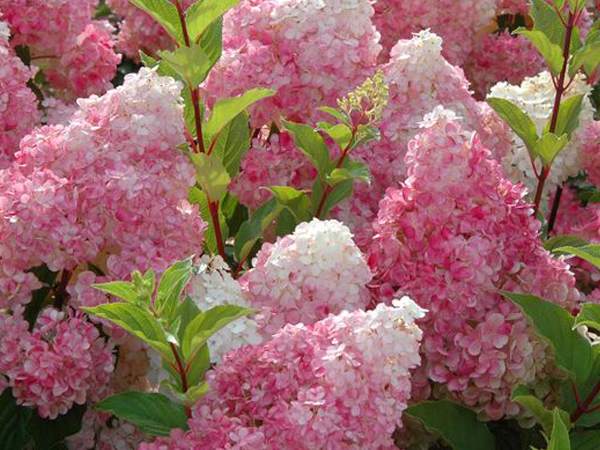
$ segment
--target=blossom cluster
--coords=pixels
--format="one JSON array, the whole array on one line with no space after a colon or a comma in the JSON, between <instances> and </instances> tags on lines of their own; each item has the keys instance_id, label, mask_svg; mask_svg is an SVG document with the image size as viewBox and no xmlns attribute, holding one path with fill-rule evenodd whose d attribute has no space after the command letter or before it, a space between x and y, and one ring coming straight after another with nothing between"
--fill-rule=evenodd
<instances>
[{"instance_id":1,"label":"blossom cluster","mask_svg":"<svg viewBox=\"0 0 600 450\"><path fill-rule=\"evenodd\" d=\"M329 449L370 449L393 448L392 433L401 423L402 411L406 408L411 389L410 371L420 364L418 351L421 332L413 321L423 317L424 311L408 298L393 302L393 306L378 305L373 311L342 312L311 325L287 325L269 341L257 347L245 347L227 354L223 363L207 375L211 391L195 406L189 432L173 431L171 438L140 446L140 450L215 450L225 448L255 450L295 449L304 450L319 448L326 442Z\"/></svg>"},{"instance_id":2,"label":"blossom cluster","mask_svg":"<svg viewBox=\"0 0 600 450\"><path fill-rule=\"evenodd\" d=\"M104 396L114 365L111 345L107 344L93 325L85 320L81 313L68 315L51 308L43 311L38 318L35 329L30 333L29 325L22 317L22 309L16 309L13 315L0 312L0 378L5 377L6 388L10 386L18 404L34 408L41 417L53 419L59 415L64 414L75 404L83 404L87 401L99 401Z\"/></svg>"},{"instance_id":3,"label":"blossom cluster","mask_svg":"<svg viewBox=\"0 0 600 450\"><path fill-rule=\"evenodd\" d=\"M18 148L19 140L33 128L39 117L37 109L37 100L34 93L27 86L27 82L34 76L34 71L24 65L14 52L9 43L10 30L5 22L0 22L0 170L8 165L14 153Z\"/></svg>"},{"instance_id":4,"label":"blossom cluster","mask_svg":"<svg viewBox=\"0 0 600 450\"><path fill-rule=\"evenodd\" d=\"M388 189L374 226L376 233L370 252L369 262L376 273L374 282L383 298L392 298L400 293L409 295L430 312L421 325L424 332L422 351L427 376L434 385L433 396L449 396L475 408L486 418L495 419L518 414L520 408L510 402L511 389L520 384L538 383L542 387L553 367L545 344L537 339L519 310L498 291L533 293L567 307L572 307L579 297L574 278L565 263L552 257L543 247L537 236L539 224L531 215L532 209L523 199L526 190L505 179L499 166L476 134L466 131L454 112L439 107L423 121L423 130L410 144L407 156L408 178L396 189Z\"/></svg>"},{"instance_id":5,"label":"blossom cluster","mask_svg":"<svg viewBox=\"0 0 600 450\"><path fill-rule=\"evenodd\" d=\"M379 35L371 21L373 8L369 0L266 0L247 0L239 4L225 16L223 28L224 39L223 56L207 80L204 88L212 98L230 97L256 87L272 88L278 92L274 97L262 101L252 109L252 125L256 127L276 121L281 117L305 121L314 119L319 106L335 106L336 99L362 82L373 73L380 47L378 43Z\"/></svg>"},{"instance_id":6,"label":"blossom cluster","mask_svg":"<svg viewBox=\"0 0 600 450\"><path fill-rule=\"evenodd\" d=\"M72 99L93 94L101 94L111 87L110 81L115 75L117 66L122 58L113 51L112 27L105 21L92 20L97 0L80 0L76 2L68 0L4 0L0 5L4 18L8 22L13 38L10 44L14 46L24 45L29 48L32 62L44 68L48 79L56 90L56 94L68 99Z\"/></svg>"},{"instance_id":7,"label":"blossom cluster","mask_svg":"<svg viewBox=\"0 0 600 450\"><path fill-rule=\"evenodd\" d=\"M29 301L31 291L40 286L29 269L45 263L52 271L64 270L71 271L82 265L87 270L86 263L93 263L111 277L126 278L136 267L152 268L159 273L174 261L200 251L205 224L198 213L186 200L189 187L194 184L194 169L176 147L184 141L180 84L169 78L159 77L153 70L143 69L138 73L127 77L124 84L102 96L79 100L79 108L67 126L60 125L40 127L23 139L14 164L0 174L0 307L10 307ZM73 301L86 304L87 296ZM84 272L84 276L93 279L95 274Z\"/></svg>"},{"instance_id":8,"label":"blossom cluster","mask_svg":"<svg viewBox=\"0 0 600 450\"><path fill-rule=\"evenodd\" d=\"M345 225L335 220L314 220L299 224L293 233L277 240L274 244L265 243L256 256L252 268L240 280L244 296L251 305L261 308L261 329L270 336L286 324L312 324L332 313L336 314L344 310L364 309L370 303L370 295L366 285L370 281L372 276L364 257L353 241L350 231Z\"/></svg>"}]
</instances>

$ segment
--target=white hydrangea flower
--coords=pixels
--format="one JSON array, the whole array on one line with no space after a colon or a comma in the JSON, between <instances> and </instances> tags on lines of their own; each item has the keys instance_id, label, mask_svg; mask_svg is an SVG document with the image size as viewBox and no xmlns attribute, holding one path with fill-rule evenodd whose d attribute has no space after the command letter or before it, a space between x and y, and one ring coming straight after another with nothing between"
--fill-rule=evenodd
<instances>
[{"instance_id":1,"label":"white hydrangea flower","mask_svg":"<svg viewBox=\"0 0 600 450\"><path fill-rule=\"evenodd\" d=\"M540 136L551 117L555 98L555 92L550 73L546 71L532 77L526 78L520 86L512 85L505 82L500 82L491 88L488 98L500 98L510 101L518 106L531 117ZM562 101L570 97L581 94L585 95L582 111L580 117L580 128L575 132L569 145L558 155L553 164L545 186L545 194L554 192L555 188L572 176L576 176L581 169L581 162L579 156L579 148L581 144L581 131L585 125L593 122L593 108L587 96L592 88L586 84L584 76L579 74L565 93ZM502 160L503 168L512 181L524 183L533 196L538 184L527 149L522 140L513 133L513 144L511 150ZM547 202L542 202L543 207Z\"/></svg>"},{"instance_id":2,"label":"white hydrangea flower","mask_svg":"<svg viewBox=\"0 0 600 450\"><path fill-rule=\"evenodd\" d=\"M264 308L261 324L265 332L270 335L288 323L309 325L331 314L336 314L343 310L364 309L370 301L370 295L366 285L371 280L372 275L364 257L352 238L352 232L340 221L315 219L298 225L293 234L280 238L273 244L264 244L253 263L254 267L240 280L244 293L253 306Z\"/></svg>"},{"instance_id":3,"label":"white hydrangea flower","mask_svg":"<svg viewBox=\"0 0 600 450\"><path fill-rule=\"evenodd\" d=\"M200 310L204 311L220 305L231 304L246 307L251 307L244 298L239 283L233 279L226 264L220 256L212 256L204 255L200 260L199 265L200 273L191 279L189 295ZM256 345L262 342L262 338L258 332L257 323L250 317L242 317L229 324L210 338L208 342L211 360L214 364L220 362L229 350L247 345Z\"/></svg>"}]
</instances>

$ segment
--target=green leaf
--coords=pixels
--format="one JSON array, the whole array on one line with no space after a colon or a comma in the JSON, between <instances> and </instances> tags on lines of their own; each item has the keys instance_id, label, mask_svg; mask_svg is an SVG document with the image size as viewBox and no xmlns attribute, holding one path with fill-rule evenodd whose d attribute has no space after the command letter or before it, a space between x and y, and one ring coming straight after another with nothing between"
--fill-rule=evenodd
<instances>
[{"instance_id":1,"label":"green leaf","mask_svg":"<svg viewBox=\"0 0 600 450\"><path fill-rule=\"evenodd\" d=\"M559 251L577 256L589 262L595 266L600 269L600 245L587 245L581 247L567 246L558 248L555 250Z\"/></svg>"},{"instance_id":2,"label":"green leaf","mask_svg":"<svg viewBox=\"0 0 600 450\"><path fill-rule=\"evenodd\" d=\"M179 15L176 6L167 0L128 0L133 4L147 13L152 17L173 37L176 42L183 43L183 35Z\"/></svg>"},{"instance_id":3,"label":"green leaf","mask_svg":"<svg viewBox=\"0 0 600 450\"><path fill-rule=\"evenodd\" d=\"M173 429L179 428L184 430L188 430L187 419L184 406L174 402L164 395L156 393L125 392L111 396L96 404L94 407L99 410L111 413L120 419L126 420L136 425L145 433L152 436L168 436Z\"/></svg>"},{"instance_id":4,"label":"green leaf","mask_svg":"<svg viewBox=\"0 0 600 450\"><path fill-rule=\"evenodd\" d=\"M444 441L454 450L495 450L494 438L492 434L484 423L478 421L475 413L464 406L448 401L425 401L406 409L404 413L420 421L428 431L439 434Z\"/></svg>"},{"instance_id":5,"label":"green leaf","mask_svg":"<svg viewBox=\"0 0 600 450\"><path fill-rule=\"evenodd\" d=\"M558 408L555 408L553 414L553 426L550 441L549 441L547 450L571 450L569 434L566 424L562 420L560 412Z\"/></svg>"},{"instance_id":6,"label":"green leaf","mask_svg":"<svg viewBox=\"0 0 600 450\"><path fill-rule=\"evenodd\" d=\"M343 181L350 180L359 180L370 184L371 180L371 176L367 165L359 162L350 162L344 167L334 169L327 177L327 182L329 185L334 186Z\"/></svg>"},{"instance_id":7,"label":"green leaf","mask_svg":"<svg viewBox=\"0 0 600 450\"><path fill-rule=\"evenodd\" d=\"M222 56L222 32L223 24L222 17L211 24L205 31L201 37L200 41L200 45L209 59L209 72Z\"/></svg>"},{"instance_id":8,"label":"green leaf","mask_svg":"<svg viewBox=\"0 0 600 450\"><path fill-rule=\"evenodd\" d=\"M556 128L554 134L560 136L567 134L569 139L571 138L572 134L579 126L579 119L583 104L584 94L576 95L569 98L562 102L560 106ZM546 132L548 132L551 124L551 118L546 125Z\"/></svg>"},{"instance_id":9,"label":"green leaf","mask_svg":"<svg viewBox=\"0 0 600 450\"><path fill-rule=\"evenodd\" d=\"M256 210L250 219L243 223L234 240L234 250L237 262L245 261L255 244L261 237L263 232L278 216L282 208L275 199L271 199Z\"/></svg>"},{"instance_id":10,"label":"green leaf","mask_svg":"<svg viewBox=\"0 0 600 450\"><path fill-rule=\"evenodd\" d=\"M534 29L540 31L547 36L550 42L562 48L563 47L566 33L563 25L560 19L552 7L542 0L532 0L531 9L530 14L534 21L535 26ZM572 36L570 48L575 49L578 47L576 40L576 36Z\"/></svg>"},{"instance_id":11,"label":"green leaf","mask_svg":"<svg viewBox=\"0 0 600 450\"><path fill-rule=\"evenodd\" d=\"M573 78L582 66L588 75L592 73L596 67L600 64L600 41L593 41L588 43L577 51L574 55L569 67L569 76Z\"/></svg>"},{"instance_id":12,"label":"green leaf","mask_svg":"<svg viewBox=\"0 0 600 450\"><path fill-rule=\"evenodd\" d=\"M325 122L319 122L319 129L325 133L335 141L339 146L341 150L346 149L352 139L352 131L347 125L343 124L339 124L332 126Z\"/></svg>"},{"instance_id":13,"label":"green leaf","mask_svg":"<svg viewBox=\"0 0 600 450\"><path fill-rule=\"evenodd\" d=\"M328 107L321 107L317 108L317 109L324 112L337 119L341 122L349 126L351 125L351 121L350 120L345 114L338 110L334 108Z\"/></svg>"},{"instance_id":14,"label":"green leaf","mask_svg":"<svg viewBox=\"0 0 600 450\"><path fill-rule=\"evenodd\" d=\"M92 284L92 287L103 292L108 294L119 298L132 303L138 303L138 294L132 282L114 281L116 282L110 282L98 284Z\"/></svg>"},{"instance_id":15,"label":"green leaf","mask_svg":"<svg viewBox=\"0 0 600 450\"><path fill-rule=\"evenodd\" d=\"M514 389L511 396L511 400L524 406L526 409L532 413L536 420L542 427L547 435L551 434L553 426L553 412L546 408L542 401L533 395L528 387L524 386L519 386ZM566 411L558 410L565 423L570 423L569 415Z\"/></svg>"},{"instance_id":16,"label":"green leaf","mask_svg":"<svg viewBox=\"0 0 600 450\"><path fill-rule=\"evenodd\" d=\"M277 219L275 231L277 237L282 237L293 233L299 223L298 221L290 211L286 209L282 209Z\"/></svg>"},{"instance_id":17,"label":"green leaf","mask_svg":"<svg viewBox=\"0 0 600 450\"><path fill-rule=\"evenodd\" d=\"M196 386L204 382L205 375L211 366L209 349L207 344L205 344L193 355L193 359L191 361L187 360L185 362L190 365L190 369L187 375L188 381L190 387Z\"/></svg>"},{"instance_id":18,"label":"green leaf","mask_svg":"<svg viewBox=\"0 0 600 450\"><path fill-rule=\"evenodd\" d=\"M562 50L560 46L551 42L547 35L543 32L538 30L528 30L524 28L520 28L514 31L514 34L520 34L525 36L532 42L546 61L551 71L554 75L558 75L561 71L564 59L563 60Z\"/></svg>"},{"instance_id":19,"label":"green leaf","mask_svg":"<svg viewBox=\"0 0 600 450\"><path fill-rule=\"evenodd\" d=\"M571 435L571 445L573 450L600 450L600 430L590 430L588 431L577 431Z\"/></svg>"},{"instance_id":20,"label":"green leaf","mask_svg":"<svg viewBox=\"0 0 600 450\"><path fill-rule=\"evenodd\" d=\"M585 303L579 313L575 319L574 325L575 327L583 325L600 331L600 305L592 303Z\"/></svg>"},{"instance_id":21,"label":"green leaf","mask_svg":"<svg viewBox=\"0 0 600 450\"><path fill-rule=\"evenodd\" d=\"M541 160L544 166L548 169L551 166L554 160L558 155L568 144L568 138L566 133L559 137L552 133L547 133L536 142L534 152Z\"/></svg>"},{"instance_id":22,"label":"green leaf","mask_svg":"<svg viewBox=\"0 0 600 450\"><path fill-rule=\"evenodd\" d=\"M592 349L592 366L589 375L585 380L576 382L575 385L579 394L581 399L587 398L591 393L600 378L600 348L595 345ZM574 394L574 389L571 382L567 380L561 384L561 409L574 412L577 407L577 400ZM580 416L576 423L577 426L590 427L596 426L600 421L600 409ZM596 395L596 399L589 405L589 409L594 409L600 405L600 399Z\"/></svg>"},{"instance_id":23,"label":"green leaf","mask_svg":"<svg viewBox=\"0 0 600 450\"><path fill-rule=\"evenodd\" d=\"M227 188L232 181L226 169L218 158L212 157L205 153L188 153L189 156L196 169L196 180L208 197L209 201L219 201L227 192Z\"/></svg>"},{"instance_id":24,"label":"green leaf","mask_svg":"<svg viewBox=\"0 0 600 450\"><path fill-rule=\"evenodd\" d=\"M180 304L180 296L191 278L192 270L192 257L179 261L169 267L162 275L159 283L157 289L155 301L155 307L161 318L163 318L169 323L173 320Z\"/></svg>"},{"instance_id":25,"label":"green leaf","mask_svg":"<svg viewBox=\"0 0 600 450\"><path fill-rule=\"evenodd\" d=\"M310 220L310 198L303 192L299 191L294 188L285 186L272 186L268 188L274 196L276 200L282 207L287 209L294 217L298 223Z\"/></svg>"},{"instance_id":26,"label":"green leaf","mask_svg":"<svg viewBox=\"0 0 600 450\"><path fill-rule=\"evenodd\" d=\"M116 303L104 304L93 307L83 308L86 311L99 317L110 321L121 327L149 344L159 352L164 357L170 361L172 356L164 330L158 321L148 311L133 304L127 303L120 302Z\"/></svg>"},{"instance_id":27,"label":"green leaf","mask_svg":"<svg viewBox=\"0 0 600 450\"><path fill-rule=\"evenodd\" d=\"M43 419L37 414L33 415L29 424L29 432L35 441L37 449L56 449L67 437L77 433L81 430L83 416L87 408L85 405L73 405L66 414L62 414L54 419Z\"/></svg>"},{"instance_id":28,"label":"green leaf","mask_svg":"<svg viewBox=\"0 0 600 450\"><path fill-rule=\"evenodd\" d=\"M17 405L12 395L11 389L6 388L0 397L0 448L4 449L21 450L27 444L31 437L28 432L27 428L34 411L31 409Z\"/></svg>"},{"instance_id":29,"label":"green leaf","mask_svg":"<svg viewBox=\"0 0 600 450\"><path fill-rule=\"evenodd\" d=\"M246 112L242 112L226 125L219 134L213 146L211 157L215 157L220 160L232 179L238 174L241 161L243 157L250 147L250 129L248 121L248 116ZM211 144L207 142L207 147Z\"/></svg>"},{"instance_id":30,"label":"green leaf","mask_svg":"<svg viewBox=\"0 0 600 450\"><path fill-rule=\"evenodd\" d=\"M571 374L578 381L585 380L591 368L591 347L584 337L574 330L574 319L567 311L556 305L533 295L516 293L502 292L504 296L513 301L530 319L535 329L539 335L552 345L555 355L555 363Z\"/></svg>"},{"instance_id":31,"label":"green leaf","mask_svg":"<svg viewBox=\"0 0 600 450\"><path fill-rule=\"evenodd\" d=\"M186 21L189 35L191 40L195 42L204 33L207 28L217 20L225 13L239 3L242 0L203 0L195 3L188 10L186 16Z\"/></svg>"},{"instance_id":32,"label":"green leaf","mask_svg":"<svg viewBox=\"0 0 600 450\"><path fill-rule=\"evenodd\" d=\"M187 360L195 349L204 345L209 338L218 331L230 323L239 318L253 313L254 310L235 305L231 305L227 304L214 307L207 311L203 312L190 322L184 333L182 344L183 357Z\"/></svg>"},{"instance_id":33,"label":"green leaf","mask_svg":"<svg viewBox=\"0 0 600 450\"><path fill-rule=\"evenodd\" d=\"M577 236L573 235L564 235L562 236L557 236L549 239L544 242L544 248L552 253L556 255L564 255L569 253L567 253L557 250L561 247L569 246L576 247L582 247L588 245L587 241Z\"/></svg>"},{"instance_id":34,"label":"green leaf","mask_svg":"<svg viewBox=\"0 0 600 450\"><path fill-rule=\"evenodd\" d=\"M523 141L531 153L534 149L536 143L538 139L537 131L534 123L531 118L516 105L506 100L498 98L491 98L486 101L496 112L512 129Z\"/></svg>"},{"instance_id":35,"label":"green leaf","mask_svg":"<svg viewBox=\"0 0 600 450\"><path fill-rule=\"evenodd\" d=\"M248 107L262 99L273 96L275 91L267 89L251 89L240 96L231 98L225 98L217 100L214 105L210 116L203 127L208 141L212 142L225 126Z\"/></svg>"},{"instance_id":36,"label":"green leaf","mask_svg":"<svg viewBox=\"0 0 600 450\"><path fill-rule=\"evenodd\" d=\"M180 304L178 311L178 315L181 319L180 326L178 332L178 339L182 342L184 332L190 322L200 314L201 312L192 299L188 295L185 300Z\"/></svg>"},{"instance_id":37,"label":"green leaf","mask_svg":"<svg viewBox=\"0 0 600 450\"><path fill-rule=\"evenodd\" d=\"M158 53L162 60L161 65L165 64L171 69L181 76L187 83L190 88L195 89L204 81L209 72L212 67L211 62L201 45L196 44L190 47L182 46L174 51L160 51Z\"/></svg>"},{"instance_id":38,"label":"green leaf","mask_svg":"<svg viewBox=\"0 0 600 450\"><path fill-rule=\"evenodd\" d=\"M308 157L311 162L318 172L320 180L324 180L326 175L329 171L331 164L329 150L323 138L308 125L295 123L287 121L283 121L284 127L293 135L296 146L304 155Z\"/></svg>"}]
</instances>

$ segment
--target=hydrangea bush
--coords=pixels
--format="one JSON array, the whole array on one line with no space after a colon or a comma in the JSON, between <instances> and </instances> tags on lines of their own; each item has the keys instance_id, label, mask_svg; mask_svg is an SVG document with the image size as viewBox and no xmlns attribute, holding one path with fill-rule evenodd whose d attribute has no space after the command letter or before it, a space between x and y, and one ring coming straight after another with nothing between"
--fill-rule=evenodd
<instances>
[{"instance_id":1,"label":"hydrangea bush","mask_svg":"<svg viewBox=\"0 0 600 450\"><path fill-rule=\"evenodd\" d=\"M46 0L0 0L0 450L376 450L393 449L512 450L516 449L597 450L600 440L600 173L599 73L600 55L600 2L580 0Z\"/></svg>"}]
</instances>

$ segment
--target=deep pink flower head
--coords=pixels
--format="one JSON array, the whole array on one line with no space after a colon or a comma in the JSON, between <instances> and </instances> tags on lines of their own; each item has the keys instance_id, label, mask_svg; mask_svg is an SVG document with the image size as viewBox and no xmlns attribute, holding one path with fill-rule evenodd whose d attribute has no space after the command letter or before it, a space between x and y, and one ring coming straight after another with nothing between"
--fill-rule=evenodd
<instances>
[{"instance_id":1,"label":"deep pink flower head","mask_svg":"<svg viewBox=\"0 0 600 450\"><path fill-rule=\"evenodd\" d=\"M316 170L308 158L299 151L289 133L284 132L279 134L274 134L268 138L261 136L252 140L252 146L245 155L241 163L240 172L234 180L231 189L233 194L237 196L240 202L251 209L256 209L273 195L266 189L260 189L269 186L292 186L298 189L309 189L317 175Z\"/></svg>"},{"instance_id":2,"label":"deep pink flower head","mask_svg":"<svg viewBox=\"0 0 600 450\"><path fill-rule=\"evenodd\" d=\"M30 131L39 119L36 96L26 85L29 80L34 75L34 71L24 65L11 48L9 42L9 31L6 23L0 21L0 169L6 167L12 159L14 153L18 148L20 139Z\"/></svg>"},{"instance_id":3,"label":"deep pink flower head","mask_svg":"<svg viewBox=\"0 0 600 450\"><path fill-rule=\"evenodd\" d=\"M471 83L476 95L479 99L484 99L492 86L501 81L505 81L511 84L520 84L527 77L533 76L546 69L546 64L543 58L527 38L521 35L513 36L508 30L501 33L486 34L477 44L463 66L466 76Z\"/></svg>"},{"instance_id":4,"label":"deep pink flower head","mask_svg":"<svg viewBox=\"0 0 600 450\"><path fill-rule=\"evenodd\" d=\"M423 317L424 311L408 298L403 298L390 307L379 305L372 311L343 312L320 321L311 326L287 325L269 341L256 347L246 347L227 353L224 362L208 373L209 393L195 406L188 433L175 431L170 438L140 446L139 450L215 450L219 449L260 450L311 450L326 447L331 450L374 450L394 448L392 433L401 423L402 412L406 407L411 388L410 373L420 362L418 350L421 332L413 320Z\"/></svg>"},{"instance_id":5,"label":"deep pink flower head","mask_svg":"<svg viewBox=\"0 0 600 450\"><path fill-rule=\"evenodd\" d=\"M397 188L390 188L381 203L379 214L374 226L376 232L369 258L382 301L404 292L430 312L421 326L425 334L422 349L427 375L434 386L434 395L453 398L475 408L485 417L492 419L516 415L520 409L509 401L511 390L519 384L547 384L547 373L552 367L547 356L546 344L537 339L518 308L499 294L500 290L532 293L567 307L574 305L579 296L573 275L563 261L555 259L543 248L538 236L539 222L532 218L531 206L524 202L525 189L504 179L500 167L474 133L465 131L454 113L440 107L425 118L422 132L410 143L406 161L409 167L407 180Z\"/></svg>"},{"instance_id":6,"label":"deep pink flower head","mask_svg":"<svg viewBox=\"0 0 600 450\"><path fill-rule=\"evenodd\" d=\"M419 131L423 117L439 105L452 109L463 119L468 128L478 131L486 146L492 150L495 157L502 158L512 145L510 130L488 105L473 98L462 70L446 61L442 55L442 38L426 30L414 35L412 39L399 41L393 49L390 61L382 67L389 90L389 104L383 111L383 118L380 125L381 140L358 148L353 154L369 165L373 178L372 185L359 184L355 186L356 195L334 216L350 221L351 229L358 237L358 243L363 249L373 235L370 224L377 214L379 200L383 197L386 189L404 180L407 166L404 160L408 143Z\"/></svg>"},{"instance_id":7,"label":"deep pink flower head","mask_svg":"<svg viewBox=\"0 0 600 450\"><path fill-rule=\"evenodd\" d=\"M69 99L87 95L104 93L110 86L110 81L116 73L116 67L121 58L112 51L113 44L110 34L112 29L107 23L92 20L97 0L3 0L1 5L4 18L8 23L13 36L11 46L25 45L29 47L33 63L47 70L49 80L57 90L56 94Z\"/></svg>"},{"instance_id":8,"label":"deep pink flower head","mask_svg":"<svg viewBox=\"0 0 600 450\"><path fill-rule=\"evenodd\" d=\"M369 0L244 0L224 17L224 45L223 56L207 80L205 87L211 98L230 97L256 87L272 88L278 92L275 96L262 101L252 109L252 125L256 127L278 120L281 116L302 121L314 119L319 106L336 106L336 99L362 82L373 73L380 47L378 43L379 35L371 22L373 8Z\"/></svg>"},{"instance_id":9,"label":"deep pink flower head","mask_svg":"<svg viewBox=\"0 0 600 450\"><path fill-rule=\"evenodd\" d=\"M183 107L180 96L181 85L170 78L159 77L153 70L142 69L139 73L128 75L123 85L101 96L78 101L79 107L67 126L48 126L37 129L22 140L16 163L0 174L0 307L8 307L29 301L29 290L36 285L28 269L46 263L51 270L73 270L81 265L87 271L86 262L96 262L110 277L125 278L135 269L153 269L160 273L173 262L200 251L205 224L195 208L186 201L188 190L194 183L194 169L186 158L176 147L184 142Z\"/></svg>"},{"instance_id":10,"label":"deep pink flower head","mask_svg":"<svg viewBox=\"0 0 600 450\"><path fill-rule=\"evenodd\" d=\"M251 305L263 309L263 331L270 335L288 323L302 323L309 325L325 317L331 313L336 314L344 310L353 310L367 307L370 300L370 295L366 287L372 276L364 257L353 241L351 231L339 221L314 219L297 226L294 233L279 239L273 244L265 243L253 262L253 268L244 275L240 281L244 295Z\"/></svg>"},{"instance_id":11,"label":"deep pink flower head","mask_svg":"<svg viewBox=\"0 0 600 450\"><path fill-rule=\"evenodd\" d=\"M85 320L81 313L68 316L53 309L45 309L37 319L36 327L32 333L28 332L28 324L22 317L22 309L17 309L12 316L5 313L0 313L0 376L6 377L18 404L35 408L41 417L53 419L59 415L64 414L75 404L83 404L89 401L95 402L102 399L114 367L114 360L111 345L107 344L93 325Z\"/></svg>"},{"instance_id":12,"label":"deep pink flower head","mask_svg":"<svg viewBox=\"0 0 600 450\"><path fill-rule=\"evenodd\" d=\"M426 29L430 29L444 39L444 56L454 64L462 64L473 48L478 36L478 32L489 24L495 16L497 0L379 0L374 4L375 12L373 21L381 35L381 41L383 49L380 59L384 62L399 39L409 39L411 34Z\"/></svg>"}]
</instances>

